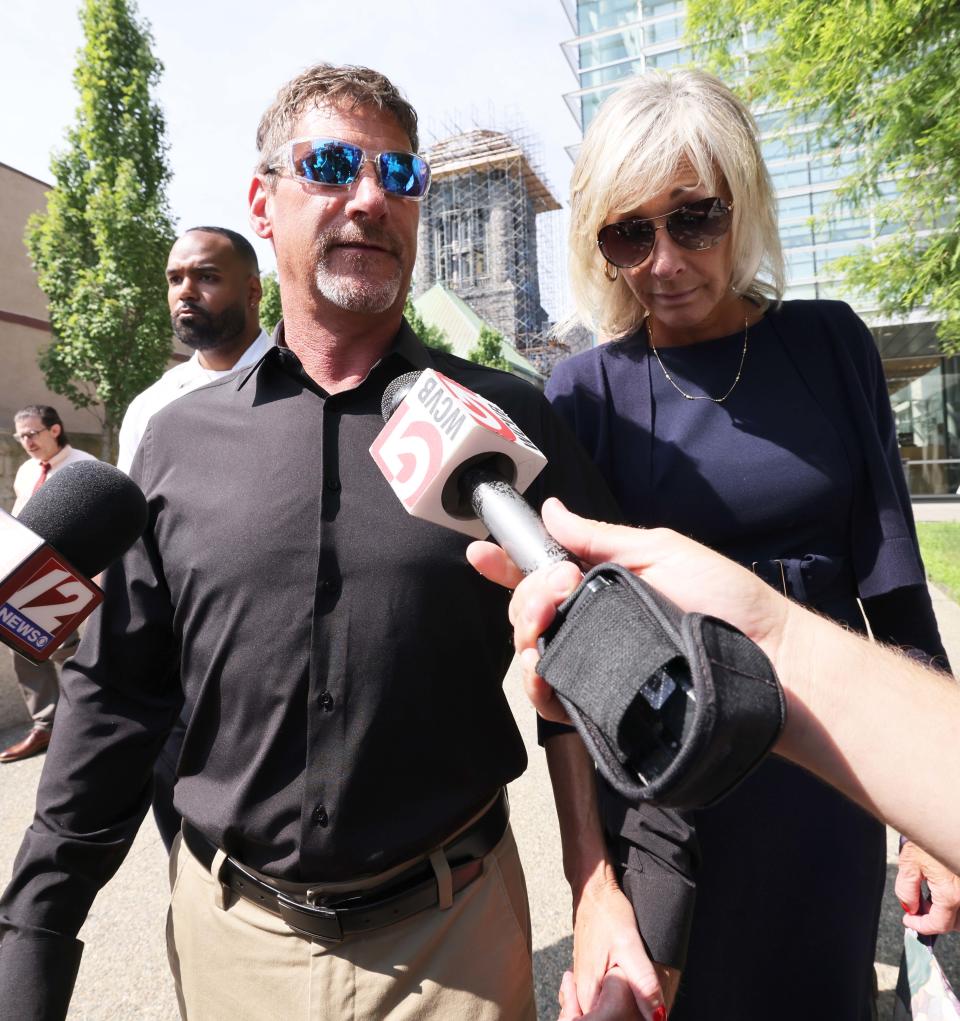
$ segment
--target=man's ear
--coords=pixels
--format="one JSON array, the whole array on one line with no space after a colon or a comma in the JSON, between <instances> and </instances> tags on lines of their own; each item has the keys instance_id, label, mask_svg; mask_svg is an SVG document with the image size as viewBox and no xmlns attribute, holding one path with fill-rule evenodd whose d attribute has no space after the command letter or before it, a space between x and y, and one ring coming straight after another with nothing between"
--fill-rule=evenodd
<instances>
[{"instance_id":1,"label":"man's ear","mask_svg":"<svg viewBox=\"0 0 960 1021\"><path fill-rule=\"evenodd\" d=\"M253 308L258 308L261 301L263 289L261 279L259 275L251 274L248 281L247 296L248 305Z\"/></svg>"},{"instance_id":2,"label":"man's ear","mask_svg":"<svg viewBox=\"0 0 960 1021\"><path fill-rule=\"evenodd\" d=\"M50 428L51 435L56 439L60 440L59 439L62 432L62 428L60 424L54 423Z\"/></svg>"},{"instance_id":3,"label":"man's ear","mask_svg":"<svg viewBox=\"0 0 960 1021\"><path fill-rule=\"evenodd\" d=\"M266 239L272 239L272 225L270 215L270 192L263 175L255 175L251 182L248 195L249 211L249 220L251 227L258 237Z\"/></svg>"}]
</instances>

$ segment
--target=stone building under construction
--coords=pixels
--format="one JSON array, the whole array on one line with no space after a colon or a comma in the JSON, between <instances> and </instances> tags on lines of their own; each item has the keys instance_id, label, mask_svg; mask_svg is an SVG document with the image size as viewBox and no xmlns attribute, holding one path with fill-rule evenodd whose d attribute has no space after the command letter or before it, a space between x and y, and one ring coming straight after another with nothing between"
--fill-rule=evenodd
<instances>
[{"instance_id":1,"label":"stone building under construction","mask_svg":"<svg viewBox=\"0 0 960 1021\"><path fill-rule=\"evenodd\" d=\"M434 143L425 153L431 164L433 181L420 218L417 261L414 276L416 296L439 282L467 302L481 319L492 325L523 352L541 347L549 318L541 303L538 269L536 216L561 207L523 146L508 135L497 131L476 129Z\"/></svg>"}]
</instances>

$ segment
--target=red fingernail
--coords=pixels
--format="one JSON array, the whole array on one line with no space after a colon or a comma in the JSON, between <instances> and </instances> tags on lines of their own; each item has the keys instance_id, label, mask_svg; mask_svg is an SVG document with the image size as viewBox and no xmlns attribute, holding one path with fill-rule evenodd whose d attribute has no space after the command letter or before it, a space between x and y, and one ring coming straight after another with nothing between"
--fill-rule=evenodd
<instances>
[{"instance_id":1,"label":"red fingernail","mask_svg":"<svg viewBox=\"0 0 960 1021\"><path fill-rule=\"evenodd\" d=\"M664 1005L661 1005L655 1009L652 1016L652 1021L666 1021L667 1017L667 1012Z\"/></svg>"},{"instance_id":2,"label":"red fingernail","mask_svg":"<svg viewBox=\"0 0 960 1021\"><path fill-rule=\"evenodd\" d=\"M905 913L910 913L910 909L908 905L904 902L900 900L900 904Z\"/></svg>"}]
</instances>

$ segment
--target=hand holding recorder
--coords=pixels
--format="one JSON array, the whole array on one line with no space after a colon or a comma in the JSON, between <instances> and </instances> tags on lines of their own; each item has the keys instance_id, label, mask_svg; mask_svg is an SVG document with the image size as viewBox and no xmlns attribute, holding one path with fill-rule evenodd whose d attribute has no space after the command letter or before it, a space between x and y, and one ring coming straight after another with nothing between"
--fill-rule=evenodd
<instances>
[{"instance_id":1,"label":"hand holding recorder","mask_svg":"<svg viewBox=\"0 0 960 1021\"><path fill-rule=\"evenodd\" d=\"M609 560L619 562L689 612L709 612L738 626L768 654L782 682L788 705L786 723L773 751L806 768L906 835L954 871L960 871L960 811L955 794L955 779L960 773L960 685L941 672L925 668L898 652L870 643L784 598L746 570L701 545L667 529L644 530L592 522L568 512L557 500L548 500L542 511L549 532L586 563ZM552 624L557 608L577 585L579 571L572 565L559 565L524 578L499 548L489 543L473 543L467 557L486 578L517 589L509 608L528 696L541 714L559 719L558 704L546 682L536 673L538 636Z\"/></svg>"}]
</instances>

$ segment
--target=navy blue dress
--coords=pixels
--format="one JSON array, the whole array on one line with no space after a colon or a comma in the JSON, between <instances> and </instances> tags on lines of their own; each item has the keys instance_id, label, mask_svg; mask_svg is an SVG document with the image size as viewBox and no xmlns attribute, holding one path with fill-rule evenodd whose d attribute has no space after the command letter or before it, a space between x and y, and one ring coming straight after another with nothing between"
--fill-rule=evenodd
<instances>
[{"instance_id":1,"label":"navy blue dress","mask_svg":"<svg viewBox=\"0 0 960 1021\"><path fill-rule=\"evenodd\" d=\"M627 521L643 526L668 525L755 569L772 585L857 630L864 631L852 538L855 518L872 484L867 456L860 454L854 431L841 424L855 409L828 412L770 320L783 313L770 313L752 328L741 380L723 404L687 400L670 384L649 349L645 332L564 363L552 379L547 395L573 426L604 472ZM873 1016L875 944L885 872L885 842L882 824L806 772L774 756L718 805L686 817L696 831L674 830L695 875L696 901L691 919L655 917L654 926L690 927L689 949L672 1021L790 1021L817 1017L839 1021L866 1021ZM662 811L626 805L612 791L600 789L604 818L627 892L633 896L642 932L653 952L672 941L646 929L651 891L638 874L667 858ZM875 633L934 655L943 654L925 587L909 583L865 601ZM727 392L739 365L744 338L744 333L660 352L664 365L686 393L717 395Z\"/></svg>"}]
</instances>

